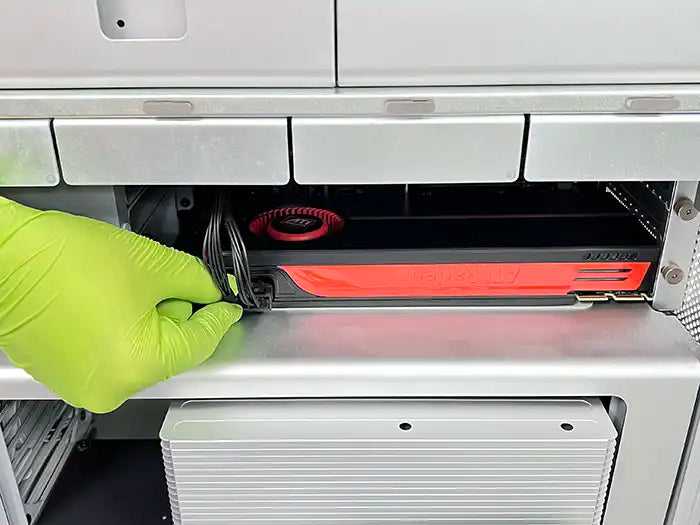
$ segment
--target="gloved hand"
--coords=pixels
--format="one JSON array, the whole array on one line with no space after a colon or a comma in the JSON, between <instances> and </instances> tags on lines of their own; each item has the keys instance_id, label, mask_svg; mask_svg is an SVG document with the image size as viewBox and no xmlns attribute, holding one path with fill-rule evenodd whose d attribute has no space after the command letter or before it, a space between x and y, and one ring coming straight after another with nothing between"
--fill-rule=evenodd
<instances>
[{"instance_id":1,"label":"gloved hand","mask_svg":"<svg viewBox=\"0 0 700 525\"><path fill-rule=\"evenodd\" d=\"M100 413L113 410L138 391L197 365L210 356L224 334L241 316L241 307L220 302L221 296L205 267L199 259L108 224L59 212L39 212L0 197L0 346L15 365L20 366L70 404ZM192 303L210 304L192 315Z\"/></svg>"}]
</instances>

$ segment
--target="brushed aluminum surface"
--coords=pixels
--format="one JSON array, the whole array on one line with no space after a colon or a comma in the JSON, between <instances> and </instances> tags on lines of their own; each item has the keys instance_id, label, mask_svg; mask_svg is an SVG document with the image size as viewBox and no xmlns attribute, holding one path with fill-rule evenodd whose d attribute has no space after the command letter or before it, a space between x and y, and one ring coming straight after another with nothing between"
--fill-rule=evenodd
<instances>
[{"instance_id":1,"label":"brushed aluminum surface","mask_svg":"<svg viewBox=\"0 0 700 525\"><path fill-rule=\"evenodd\" d=\"M422 101L431 101L421 109L431 115L506 115L523 114L600 113L640 114L646 111L628 107L631 99L662 98L676 100L674 112L693 113L700 111L700 85L675 84L657 85L642 85L548 86L495 86L383 88L259 89L209 89L199 88L28 90L0 90L0 114L15 118L74 116L94 117L117 116L133 117L153 114L153 106L170 116L260 116L269 117L282 116L336 117L395 116L391 110L401 101ZM646 112L658 114L659 110L654 108Z\"/></svg>"},{"instance_id":2,"label":"brushed aluminum surface","mask_svg":"<svg viewBox=\"0 0 700 525\"><path fill-rule=\"evenodd\" d=\"M274 311L264 315L247 316L231 329L213 357L200 367L140 393L138 397L155 399L236 399L345 398L585 397L613 396L625 402L624 435L619 447L606 510L607 523L661 524L668 509L700 383L700 364L695 354L698 346L676 318L654 311L645 304L623 305L598 305L586 308L437 309L351 309ZM54 394L0 356L0 393L3 398L29 399L56 398Z\"/></svg>"},{"instance_id":3,"label":"brushed aluminum surface","mask_svg":"<svg viewBox=\"0 0 700 525\"><path fill-rule=\"evenodd\" d=\"M292 125L295 180L301 184L353 184L511 182L518 178L524 126L524 116L415 118L292 118Z\"/></svg>"},{"instance_id":4,"label":"brushed aluminum surface","mask_svg":"<svg viewBox=\"0 0 700 525\"><path fill-rule=\"evenodd\" d=\"M0 525L11 525L9 521L9 517L4 505L2 497L2 494L0 494Z\"/></svg>"},{"instance_id":5,"label":"brushed aluminum surface","mask_svg":"<svg viewBox=\"0 0 700 525\"><path fill-rule=\"evenodd\" d=\"M289 180L289 163L287 143L287 123L285 119L160 119L55 119L54 126L64 181L72 185L123 185L160 184L221 185L250 184L263 185L286 184Z\"/></svg>"},{"instance_id":6,"label":"brushed aluminum surface","mask_svg":"<svg viewBox=\"0 0 700 525\"><path fill-rule=\"evenodd\" d=\"M700 223L700 216L696 216L688 220L684 220L674 209L673 204L685 200L694 203L699 186L695 181L678 181L675 186L671 199L672 204L663 238L662 251L658 267L652 304L655 309L672 312L678 310L679 318L697 339L697 331L690 328L689 324L697 309L697 303L699 299L697 291L698 284L696 273L691 278L692 265ZM681 281L675 284L670 283L663 274L664 268L673 267L680 269Z\"/></svg>"},{"instance_id":7,"label":"brushed aluminum surface","mask_svg":"<svg viewBox=\"0 0 700 525\"><path fill-rule=\"evenodd\" d=\"M679 474L677 485L669 510L668 525L683 525L700 522L700 457L700 407L697 405L692 420L686 449ZM674 313L696 340L700 340L700 251L698 242L697 225L692 236L697 239L693 245L691 262L686 273L687 277L678 290L673 291L682 297L682 303ZM669 223L665 251L672 251L678 256L678 249L691 250L688 245L687 230L683 229L681 221L676 218L673 224ZM694 195L698 188L689 187L687 183L679 183L676 193L688 196ZM676 299L666 293L661 295L657 294L659 300Z\"/></svg>"},{"instance_id":8,"label":"brushed aluminum surface","mask_svg":"<svg viewBox=\"0 0 700 525\"><path fill-rule=\"evenodd\" d=\"M533 115L531 119L525 169L525 179L533 181L695 181L699 178L697 166L700 161L700 115Z\"/></svg>"},{"instance_id":9,"label":"brushed aluminum surface","mask_svg":"<svg viewBox=\"0 0 700 525\"><path fill-rule=\"evenodd\" d=\"M60 179L55 152L51 134L50 121L46 119L0 119L0 187L49 187L59 185Z\"/></svg>"}]
</instances>

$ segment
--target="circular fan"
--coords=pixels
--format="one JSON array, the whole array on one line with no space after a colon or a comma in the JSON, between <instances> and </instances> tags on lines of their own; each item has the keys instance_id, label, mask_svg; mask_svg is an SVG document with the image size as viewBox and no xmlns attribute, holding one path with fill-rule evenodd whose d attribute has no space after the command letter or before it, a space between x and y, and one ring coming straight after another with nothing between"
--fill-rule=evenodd
<instances>
[{"instance_id":1,"label":"circular fan","mask_svg":"<svg viewBox=\"0 0 700 525\"><path fill-rule=\"evenodd\" d=\"M290 206L267 211L255 217L249 224L250 231L257 235L264 236L277 241L293 242L308 241L321 238L339 230L344 226L344 220L334 212L317 208L298 206Z\"/></svg>"}]
</instances>

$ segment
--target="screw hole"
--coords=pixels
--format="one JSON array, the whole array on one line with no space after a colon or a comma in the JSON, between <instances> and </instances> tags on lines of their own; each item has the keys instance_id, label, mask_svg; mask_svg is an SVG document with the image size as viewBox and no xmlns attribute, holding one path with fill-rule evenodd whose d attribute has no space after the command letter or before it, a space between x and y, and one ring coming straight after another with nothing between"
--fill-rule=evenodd
<instances>
[{"instance_id":1,"label":"screw hole","mask_svg":"<svg viewBox=\"0 0 700 525\"><path fill-rule=\"evenodd\" d=\"M192 204L189 198L183 197L180 201L180 206L183 208L187 208L191 207L191 203Z\"/></svg>"},{"instance_id":2,"label":"screw hole","mask_svg":"<svg viewBox=\"0 0 700 525\"><path fill-rule=\"evenodd\" d=\"M570 423L563 423L559 426L565 431L572 431L574 428L574 426Z\"/></svg>"},{"instance_id":3,"label":"screw hole","mask_svg":"<svg viewBox=\"0 0 700 525\"><path fill-rule=\"evenodd\" d=\"M408 431L412 429L412 425L410 423L406 422L403 422L399 424L399 428L404 431Z\"/></svg>"},{"instance_id":4,"label":"screw hole","mask_svg":"<svg viewBox=\"0 0 700 525\"><path fill-rule=\"evenodd\" d=\"M116 25L120 28L126 27L125 26L125 21L122 19L120 19L116 21Z\"/></svg>"}]
</instances>

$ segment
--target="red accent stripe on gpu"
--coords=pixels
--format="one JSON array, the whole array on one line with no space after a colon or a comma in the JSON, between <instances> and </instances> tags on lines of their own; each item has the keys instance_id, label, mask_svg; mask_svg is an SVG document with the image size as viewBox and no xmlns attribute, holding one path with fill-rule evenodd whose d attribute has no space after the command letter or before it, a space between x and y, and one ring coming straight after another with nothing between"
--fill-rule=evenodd
<instances>
[{"instance_id":1,"label":"red accent stripe on gpu","mask_svg":"<svg viewBox=\"0 0 700 525\"><path fill-rule=\"evenodd\" d=\"M650 266L649 262L588 262L584 263L486 263L440 264L354 265L311 266L281 266L299 288L313 295L329 298L398 297L548 296L564 295L579 291L634 291L639 288Z\"/></svg>"}]
</instances>

